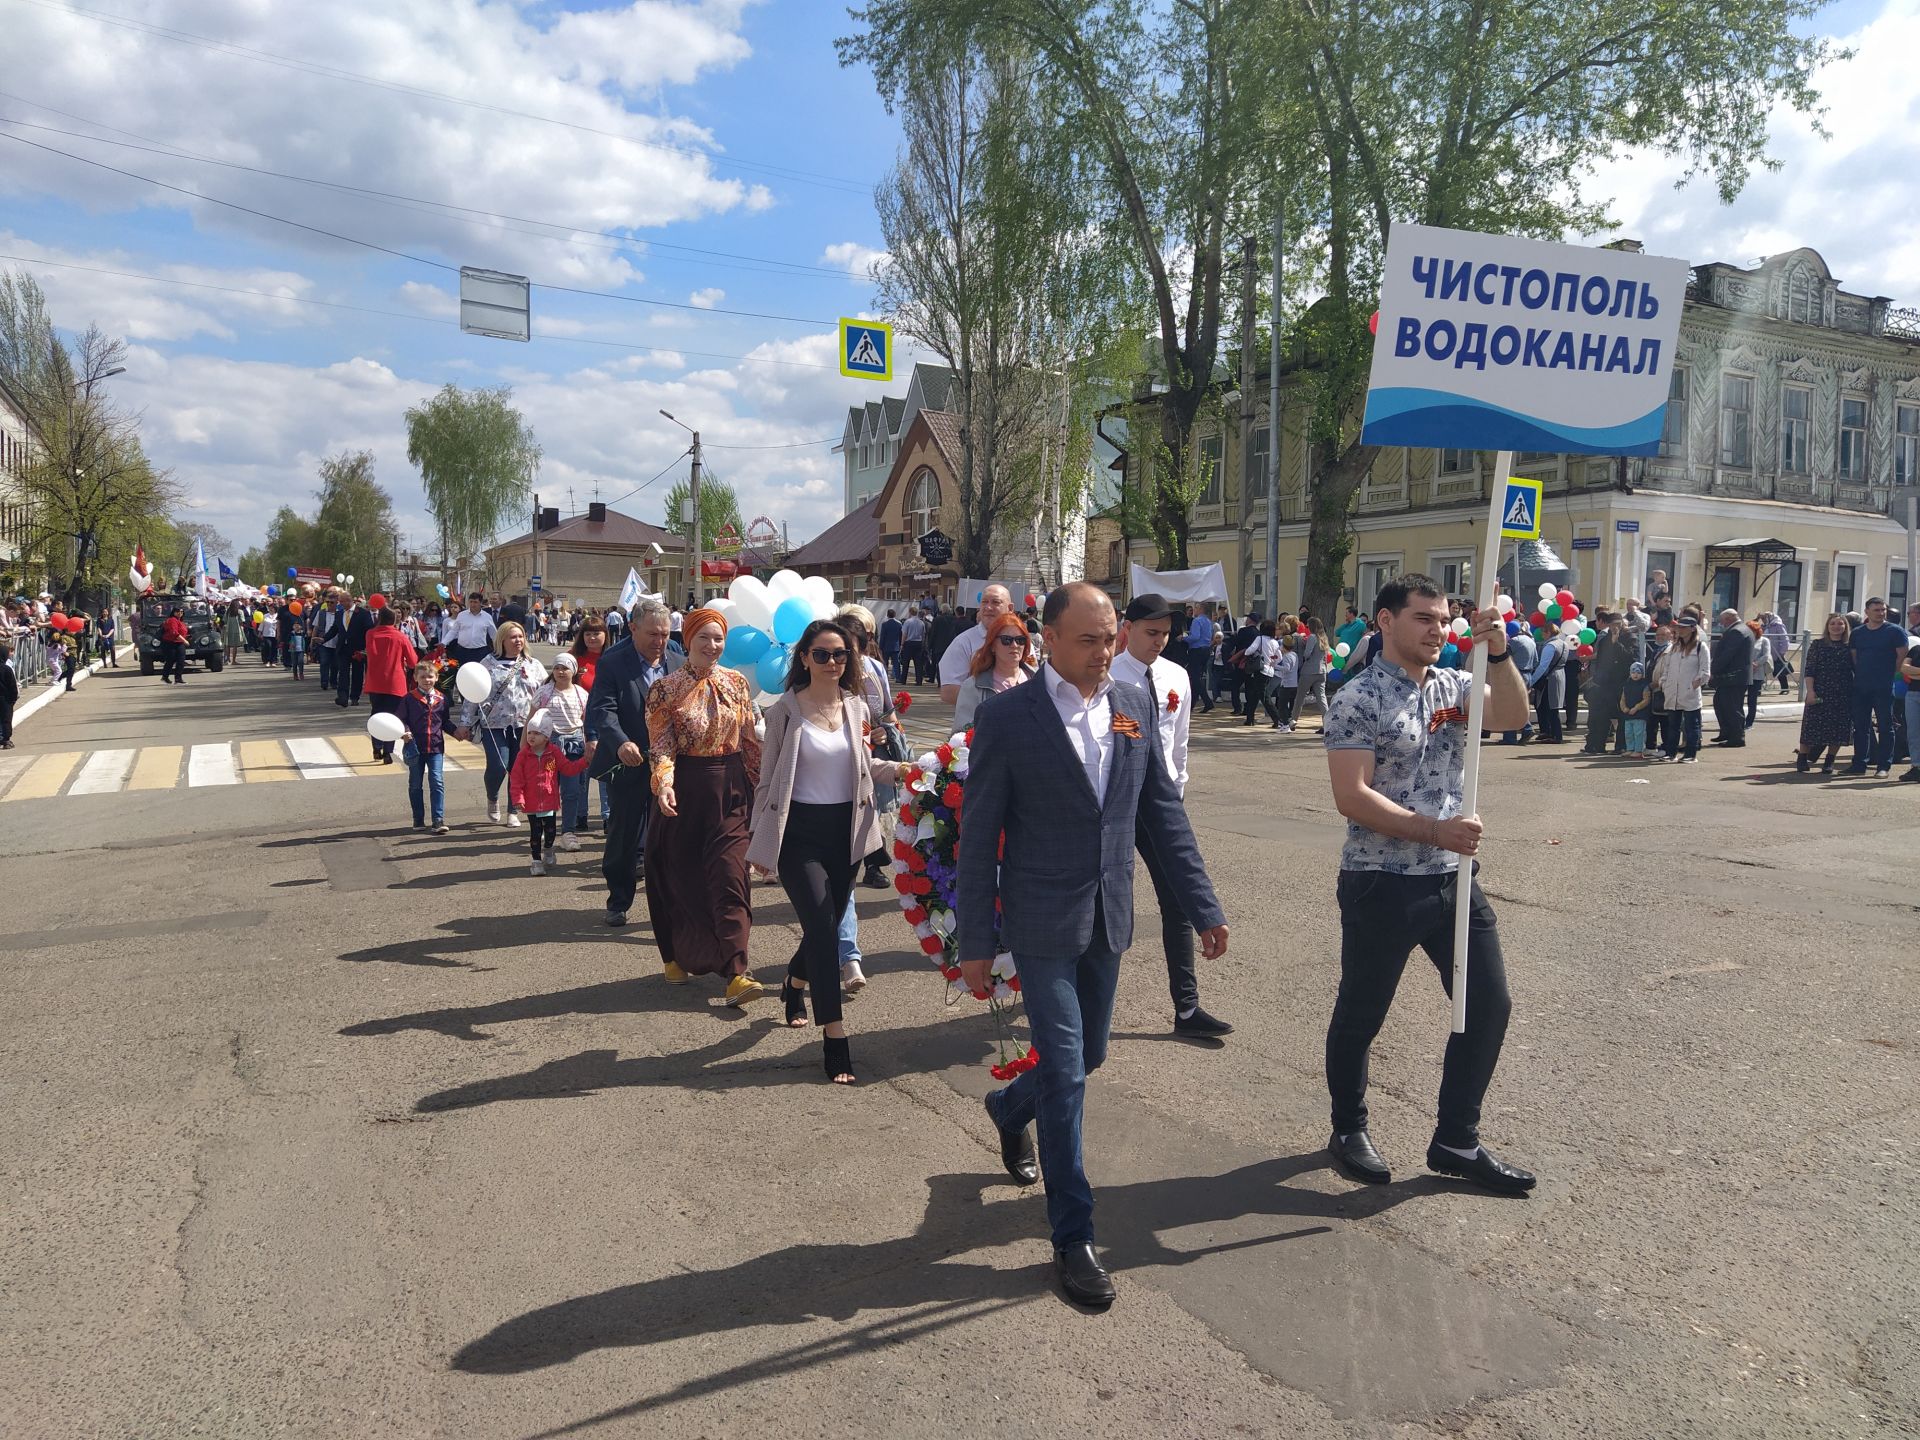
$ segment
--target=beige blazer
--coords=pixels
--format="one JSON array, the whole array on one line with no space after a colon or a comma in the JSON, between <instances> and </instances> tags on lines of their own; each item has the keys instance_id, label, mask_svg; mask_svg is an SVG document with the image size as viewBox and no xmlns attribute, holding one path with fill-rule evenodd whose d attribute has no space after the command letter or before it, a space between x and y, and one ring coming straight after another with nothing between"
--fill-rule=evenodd
<instances>
[{"instance_id":1,"label":"beige blazer","mask_svg":"<svg viewBox=\"0 0 1920 1440\"><path fill-rule=\"evenodd\" d=\"M801 716L794 692L785 692L765 711L766 729L758 785L750 818L751 842L746 856L748 863L776 872L793 791L799 746L799 727L809 723ZM855 695L844 696L842 725L850 740L851 763L856 773L849 857L856 863L881 845L882 835L876 805L872 772L874 766L891 764L871 756L866 737L871 715L864 700Z\"/></svg>"}]
</instances>

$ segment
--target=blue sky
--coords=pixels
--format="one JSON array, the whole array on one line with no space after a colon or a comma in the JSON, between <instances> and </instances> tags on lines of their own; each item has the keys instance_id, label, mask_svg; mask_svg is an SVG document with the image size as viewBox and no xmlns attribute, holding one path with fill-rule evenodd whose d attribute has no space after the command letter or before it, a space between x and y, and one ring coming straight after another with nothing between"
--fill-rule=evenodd
<instances>
[{"instance_id":1,"label":"blue sky","mask_svg":"<svg viewBox=\"0 0 1920 1440\"><path fill-rule=\"evenodd\" d=\"M839 68L831 42L850 22L829 0L628 0L576 6L503 0L76 0L0 0L10 62L0 80L0 117L51 128L0 125L1 133L450 265L486 265L548 282L704 308L681 310L536 290L533 344L464 337L452 326L454 275L276 224L10 141L0 141L0 254L27 257L65 326L98 323L134 347L116 393L145 412L148 449L185 484L194 513L248 546L280 503L307 504L318 459L342 448L370 448L410 538L430 533L404 443L403 410L445 382L510 384L545 447L542 498L579 509L597 495L656 522L670 477L627 496L677 458L686 437L655 412L663 406L704 431L712 467L739 489L747 516L766 514L802 538L838 518L839 462L819 440L838 435L846 405L879 392L835 373L831 321L871 303L866 270L881 243L870 190L894 157L899 132L863 71ZM1673 164L1656 155L1626 155L1593 177L1627 233L1663 253L1743 262L1803 243L1820 248L1849 286L1920 302L1920 236L1912 227L1911 177L1920 162L1920 93L1904 67L1920 46L1920 0L1846 0L1823 13L1821 29L1858 38L1860 57L1825 77L1830 139L1783 115L1774 130L1783 173L1759 176L1731 209L1697 186L1675 193ZM179 151L416 198L382 199L200 163ZM583 227L585 236L448 211L445 205ZM667 244L788 262L780 267L667 250ZM590 232L630 232L643 244L625 252ZM796 317L798 322L725 316L722 308ZM483 102L453 105L407 87Z\"/></svg>"}]
</instances>

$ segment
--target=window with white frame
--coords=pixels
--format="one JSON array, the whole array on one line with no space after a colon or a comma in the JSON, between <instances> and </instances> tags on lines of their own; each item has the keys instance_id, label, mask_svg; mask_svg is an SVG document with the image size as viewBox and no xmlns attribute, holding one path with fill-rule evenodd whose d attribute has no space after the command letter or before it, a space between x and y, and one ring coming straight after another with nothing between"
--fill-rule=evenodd
<instances>
[{"instance_id":1,"label":"window with white frame","mask_svg":"<svg viewBox=\"0 0 1920 1440\"><path fill-rule=\"evenodd\" d=\"M1257 427L1253 432L1250 460L1249 495L1254 500L1264 499L1268 493L1271 440L1271 427Z\"/></svg>"},{"instance_id":2,"label":"window with white frame","mask_svg":"<svg viewBox=\"0 0 1920 1440\"><path fill-rule=\"evenodd\" d=\"M1839 476L1842 480L1858 484L1865 483L1867 476L1867 434L1868 404L1864 398L1843 398L1841 402L1840 422Z\"/></svg>"},{"instance_id":3,"label":"window with white frame","mask_svg":"<svg viewBox=\"0 0 1920 1440\"><path fill-rule=\"evenodd\" d=\"M1449 597L1467 595L1471 556L1467 551L1456 554L1443 555L1439 554L1430 555L1428 561L1428 573Z\"/></svg>"},{"instance_id":4,"label":"window with white frame","mask_svg":"<svg viewBox=\"0 0 1920 1440\"><path fill-rule=\"evenodd\" d=\"M1664 417L1660 453L1665 458L1685 458L1688 428L1690 371L1687 366L1676 365L1672 372L1666 412Z\"/></svg>"},{"instance_id":5,"label":"window with white frame","mask_svg":"<svg viewBox=\"0 0 1920 1440\"><path fill-rule=\"evenodd\" d=\"M1199 459L1203 483L1198 503L1203 506L1216 506L1221 504L1224 439L1223 435L1215 434L1201 439Z\"/></svg>"},{"instance_id":6,"label":"window with white frame","mask_svg":"<svg viewBox=\"0 0 1920 1440\"><path fill-rule=\"evenodd\" d=\"M1751 469L1753 379L1747 376L1729 374L1722 377L1720 427L1720 464L1738 469Z\"/></svg>"},{"instance_id":7,"label":"window with white frame","mask_svg":"<svg viewBox=\"0 0 1920 1440\"><path fill-rule=\"evenodd\" d=\"M917 472L908 489L906 513L906 532L910 543L936 527L941 501L941 492L938 480L931 469L924 468Z\"/></svg>"},{"instance_id":8,"label":"window with white frame","mask_svg":"<svg viewBox=\"0 0 1920 1440\"><path fill-rule=\"evenodd\" d=\"M1478 452L1464 449L1442 449L1440 453L1440 474L1444 476L1467 474L1476 470Z\"/></svg>"},{"instance_id":9,"label":"window with white frame","mask_svg":"<svg viewBox=\"0 0 1920 1440\"><path fill-rule=\"evenodd\" d=\"M1803 570L1800 561L1785 562L1780 568L1777 578L1775 607L1790 636L1798 636Z\"/></svg>"},{"instance_id":10,"label":"window with white frame","mask_svg":"<svg viewBox=\"0 0 1920 1440\"><path fill-rule=\"evenodd\" d=\"M1834 610L1843 613L1853 612L1857 607L1859 566L1853 564L1836 564L1835 569L1834 592Z\"/></svg>"},{"instance_id":11,"label":"window with white frame","mask_svg":"<svg viewBox=\"0 0 1920 1440\"><path fill-rule=\"evenodd\" d=\"M1788 282L1787 317L1791 323L1815 324L1819 322L1821 309L1814 280L1805 267L1795 269Z\"/></svg>"},{"instance_id":12,"label":"window with white frame","mask_svg":"<svg viewBox=\"0 0 1920 1440\"><path fill-rule=\"evenodd\" d=\"M1379 591L1401 571L1401 561L1397 557L1383 560L1363 560L1358 569L1359 580L1357 588L1358 604L1363 613L1370 614Z\"/></svg>"},{"instance_id":13,"label":"window with white frame","mask_svg":"<svg viewBox=\"0 0 1920 1440\"><path fill-rule=\"evenodd\" d=\"M1889 617L1904 625L1905 612L1908 602L1908 574L1905 566L1890 567L1886 599L1889 611Z\"/></svg>"},{"instance_id":14,"label":"window with white frame","mask_svg":"<svg viewBox=\"0 0 1920 1440\"><path fill-rule=\"evenodd\" d=\"M863 441L859 449L859 462L862 469L871 468L871 444Z\"/></svg>"},{"instance_id":15,"label":"window with white frame","mask_svg":"<svg viewBox=\"0 0 1920 1440\"><path fill-rule=\"evenodd\" d=\"M1894 484L1902 486L1920 485L1920 405L1898 405L1896 409L1896 418L1894 440Z\"/></svg>"},{"instance_id":16,"label":"window with white frame","mask_svg":"<svg viewBox=\"0 0 1920 1440\"><path fill-rule=\"evenodd\" d=\"M1781 466L1782 472L1802 474L1807 472L1812 392L1807 387L1787 386L1782 391Z\"/></svg>"}]
</instances>

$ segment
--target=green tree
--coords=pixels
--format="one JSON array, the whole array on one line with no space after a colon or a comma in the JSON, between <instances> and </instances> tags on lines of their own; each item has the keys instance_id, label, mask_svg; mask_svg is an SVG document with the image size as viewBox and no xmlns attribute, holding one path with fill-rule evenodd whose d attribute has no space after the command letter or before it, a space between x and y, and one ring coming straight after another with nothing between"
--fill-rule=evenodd
<instances>
[{"instance_id":1,"label":"green tree","mask_svg":"<svg viewBox=\"0 0 1920 1440\"><path fill-rule=\"evenodd\" d=\"M492 540L506 519L526 511L542 452L533 434L510 401L512 390L506 386L465 391L449 383L429 401L406 411L409 461L420 468L428 509L439 525L442 545L442 567L476 555Z\"/></svg>"},{"instance_id":2,"label":"green tree","mask_svg":"<svg viewBox=\"0 0 1920 1440\"><path fill-rule=\"evenodd\" d=\"M389 495L374 481L374 460L370 451L344 452L319 463L321 483L310 537L320 563L355 577L355 589L364 594L376 588L382 575L392 571L397 533Z\"/></svg>"},{"instance_id":3,"label":"green tree","mask_svg":"<svg viewBox=\"0 0 1920 1440\"><path fill-rule=\"evenodd\" d=\"M1352 541L1351 521L1358 493L1378 451L1358 439L1373 340L1367 330L1389 231L1394 220L1551 239L1606 230L1605 200L1582 187L1593 166L1634 146L1685 158L1688 178L1705 175L1730 202L1765 155L1768 118L1780 102L1806 114L1818 110L1813 74L1834 52L1795 30L1822 7L1818 0L1723 0L1706 9L1674 0L1480 0L1449 6L1284 0L1263 18L1260 43L1298 83L1282 95L1311 162L1291 175L1292 233L1313 238L1290 258L1297 277L1291 288L1322 297L1300 323L1307 355L1308 438L1320 447L1307 498L1310 529L1305 601L1319 614L1335 615Z\"/></svg>"},{"instance_id":4,"label":"green tree","mask_svg":"<svg viewBox=\"0 0 1920 1440\"><path fill-rule=\"evenodd\" d=\"M712 554L714 537L730 524L737 533L744 534L745 526L736 495L732 487L709 472L702 476L699 508L703 543L708 553ZM681 520L683 507L690 493L689 481L682 480L673 486L665 499L663 527L691 543L691 527Z\"/></svg>"},{"instance_id":5,"label":"green tree","mask_svg":"<svg viewBox=\"0 0 1920 1440\"><path fill-rule=\"evenodd\" d=\"M313 522L297 514L291 506L282 505L269 523L264 548L265 578L251 583L278 583L286 580L288 568L314 567L327 562L316 552Z\"/></svg>"}]
</instances>

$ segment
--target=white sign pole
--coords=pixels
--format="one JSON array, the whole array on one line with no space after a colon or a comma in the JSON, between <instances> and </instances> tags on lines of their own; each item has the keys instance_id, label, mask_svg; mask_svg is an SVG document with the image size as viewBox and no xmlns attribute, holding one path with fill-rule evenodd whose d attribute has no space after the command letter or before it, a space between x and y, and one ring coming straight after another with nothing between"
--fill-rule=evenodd
<instances>
[{"instance_id":1,"label":"white sign pole","mask_svg":"<svg viewBox=\"0 0 1920 1440\"><path fill-rule=\"evenodd\" d=\"M1489 659L1485 646L1476 644L1471 651L1471 687L1468 711L1461 814L1469 817L1476 814ZM1498 567L1506 486L1512 471L1513 451L1496 452L1482 562L1477 575L1481 609L1492 610L1499 593ZM1466 1027L1468 939L1472 889L1473 858L1462 855L1458 876L1454 934L1452 984L1452 1033L1464 1033Z\"/></svg>"}]
</instances>

